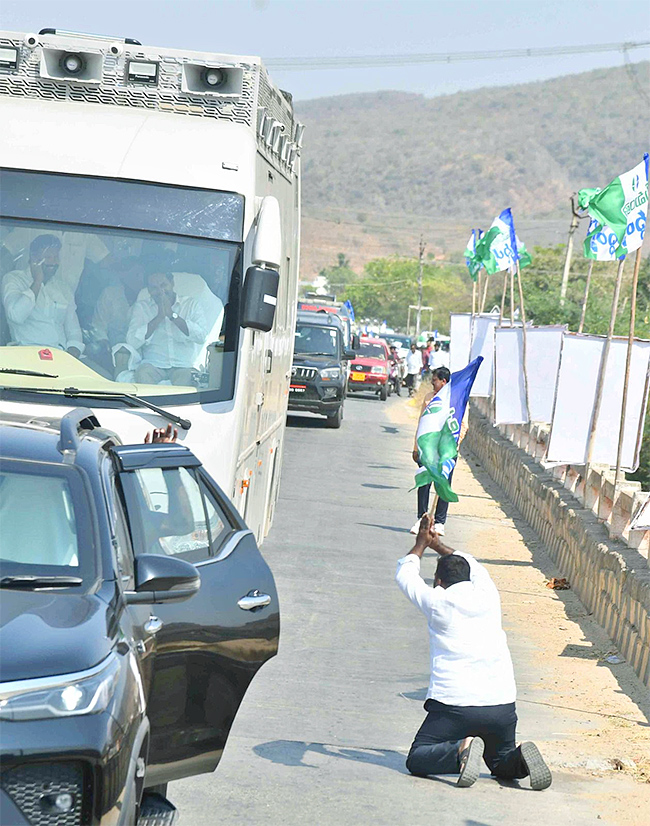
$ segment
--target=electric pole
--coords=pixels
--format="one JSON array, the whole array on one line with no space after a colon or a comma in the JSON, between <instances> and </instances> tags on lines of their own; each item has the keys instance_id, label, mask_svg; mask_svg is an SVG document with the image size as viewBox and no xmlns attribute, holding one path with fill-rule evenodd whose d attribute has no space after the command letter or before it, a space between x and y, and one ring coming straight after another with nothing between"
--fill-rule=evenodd
<instances>
[{"instance_id":1,"label":"electric pole","mask_svg":"<svg viewBox=\"0 0 650 826\"><path fill-rule=\"evenodd\" d=\"M422 308L423 288L422 284L423 278L423 273L424 253L426 245L423 240L423 236L421 234L419 248L419 260L418 283L418 302L416 320L416 341L419 336L421 329L421 314Z\"/></svg>"}]
</instances>

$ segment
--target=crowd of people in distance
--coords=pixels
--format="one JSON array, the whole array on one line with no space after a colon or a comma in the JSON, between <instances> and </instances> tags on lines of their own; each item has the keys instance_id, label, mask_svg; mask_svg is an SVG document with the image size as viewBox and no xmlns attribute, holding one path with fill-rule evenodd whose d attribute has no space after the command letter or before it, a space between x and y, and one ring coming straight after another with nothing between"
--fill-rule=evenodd
<instances>
[{"instance_id":1,"label":"crowd of people in distance","mask_svg":"<svg viewBox=\"0 0 650 826\"><path fill-rule=\"evenodd\" d=\"M193 272L178 272L172 252L165 249L142 255L113 256L99 236L89 233L56 231L37 234L27 229L17 228L4 235L1 290L4 334L2 344L35 346L65 350L106 378L150 384L191 385L207 341L220 335L224 312L223 302L210 289L204 278ZM87 263L100 269L99 277L85 278ZM85 316L81 322L77 304L82 303Z\"/></svg>"}]
</instances>

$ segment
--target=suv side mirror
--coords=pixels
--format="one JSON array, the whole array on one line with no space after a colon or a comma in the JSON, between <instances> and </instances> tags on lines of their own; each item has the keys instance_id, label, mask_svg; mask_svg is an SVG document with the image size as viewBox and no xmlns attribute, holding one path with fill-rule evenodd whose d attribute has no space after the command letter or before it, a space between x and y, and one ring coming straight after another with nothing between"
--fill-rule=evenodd
<instances>
[{"instance_id":1,"label":"suv side mirror","mask_svg":"<svg viewBox=\"0 0 650 826\"><path fill-rule=\"evenodd\" d=\"M358 334L354 334L352 337L351 346L352 350L356 351L359 350L360 346L360 339Z\"/></svg>"},{"instance_id":2,"label":"suv side mirror","mask_svg":"<svg viewBox=\"0 0 650 826\"><path fill-rule=\"evenodd\" d=\"M201 581L199 572L192 564L182 559L154 554L143 554L135 557L135 590L125 593L127 604L156 603L185 600L194 595L199 590Z\"/></svg>"},{"instance_id":3,"label":"suv side mirror","mask_svg":"<svg viewBox=\"0 0 650 826\"><path fill-rule=\"evenodd\" d=\"M348 361L352 360L357 357L356 356L356 352L353 350L349 349L345 349L343 352L343 357L342 355L343 360L347 360Z\"/></svg>"},{"instance_id":4,"label":"suv side mirror","mask_svg":"<svg viewBox=\"0 0 650 826\"><path fill-rule=\"evenodd\" d=\"M255 329L266 333L272 329L277 301L279 282L279 273L275 270L252 266L246 271L242 297L240 327Z\"/></svg>"}]
</instances>

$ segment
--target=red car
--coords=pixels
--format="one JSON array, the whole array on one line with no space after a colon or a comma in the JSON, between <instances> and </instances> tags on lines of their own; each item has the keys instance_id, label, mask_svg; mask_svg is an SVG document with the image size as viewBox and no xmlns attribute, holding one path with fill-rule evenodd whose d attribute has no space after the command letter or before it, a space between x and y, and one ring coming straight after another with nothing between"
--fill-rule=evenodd
<instances>
[{"instance_id":1,"label":"red car","mask_svg":"<svg viewBox=\"0 0 650 826\"><path fill-rule=\"evenodd\" d=\"M377 393L382 402L386 400L388 393L388 364L389 350L385 341L377 338L362 336L360 340L360 346L356 352L356 357L352 360L348 382L348 392L363 391Z\"/></svg>"}]
</instances>

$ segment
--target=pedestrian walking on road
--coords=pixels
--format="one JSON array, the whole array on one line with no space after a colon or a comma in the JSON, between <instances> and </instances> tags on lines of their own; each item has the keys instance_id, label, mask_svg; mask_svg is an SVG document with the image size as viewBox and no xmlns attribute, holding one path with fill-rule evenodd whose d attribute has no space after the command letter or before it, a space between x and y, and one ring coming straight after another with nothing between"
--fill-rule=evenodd
<instances>
[{"instance_id":1,"label":"pedestrian walking on road","mask_svg":"<svg viewBox=\"0 0 650 826\"><path fill-rule=\"evenodd\" d=\"M482 758L494 777L510 779L530 777L531 789L540 790L551 786L551 774L535 744L527 741L517 746L515 740L517 717L515 704L516 688L511 658L502 624L499 594L486 569L469 554L458 552L444 545L432 527L431 516L424 514L414 547L410 553L398 561L396 581L401 590L426 617L429 628L431 659L431 677L425 705L427 715L412 744L406 762L407 769L416 776L458 774L457 786L470 787L479 777ZM440 554L433 587L427 585L420 575L420 561L427 546Z\"/></svg>"},{"instance_id":2,"label":"pedestrian walking on road","mask_svg":"<svg viewBox=\"0 0 650 826\"><path fill-rule=\"evenodd\" d=\"M437 367L431 373L432 391L425 396L420 413L420 417L429 403L440 390L450 381L451 375L449 369L445 367ZM417 520L409 532L415 535L418 533L421 518L428 510L431 484L417 487ZM439 497L437 501L434 517L434 529L440 536L444 536L449 503ZM467 432L468 426L468 413L466 412L461 425L458 443L459 447ZM413 460L421 467L419 451L417 444L417 428L412 453ZM453 476L453 470L449 477L450 484Z\"/></svg>"},{"instance_id":3,"label":"pedestrian walking on road","mask_svg":"<svg viewBox=\"0 0 650 826\"><path fill-rule=\"evenodd\" d=\"M411 343L409 352L406 357L406 369L407 367L406 384L409 397L413 395L416 389L415 385L416 379L420 372L422 367L422 359L420 354L417 349L415 342Z\"/></svg>"}]
</instances>

